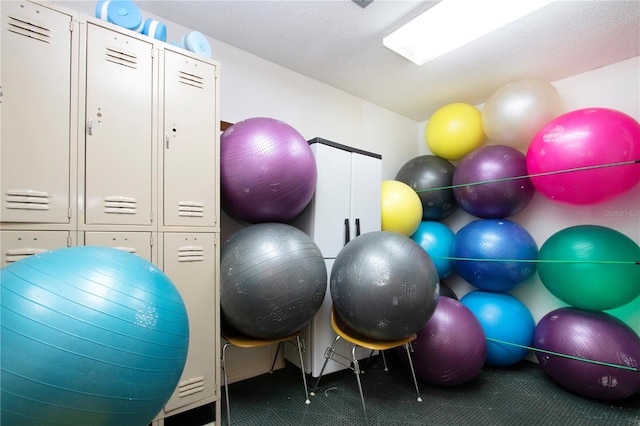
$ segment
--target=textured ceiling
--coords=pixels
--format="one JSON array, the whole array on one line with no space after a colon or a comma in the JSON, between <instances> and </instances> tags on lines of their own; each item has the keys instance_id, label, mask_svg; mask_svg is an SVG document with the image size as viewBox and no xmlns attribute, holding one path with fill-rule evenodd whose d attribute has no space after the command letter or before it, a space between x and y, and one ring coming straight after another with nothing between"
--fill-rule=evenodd
<instances>
[{"instance_id":1,"label":"textured ceiling","mask_svg":"<svg viewBox=\"0 0 640 426\"><path fill-rule=\"evenodd\" d=\"M411 63L382 45L382 38L438 2L378 0L363 8L349 0L301 1L145 1L139 3L140 8L302 74L323 82L417 121L425 121L441 106L453 102L483 103L501 85L524 78L536 78L551 82L640 55L640 1L563 1L555 2L521 20L422 66ZM438 43L438 40L424 40L424 43Z\"/></svg>"}]
</instances>

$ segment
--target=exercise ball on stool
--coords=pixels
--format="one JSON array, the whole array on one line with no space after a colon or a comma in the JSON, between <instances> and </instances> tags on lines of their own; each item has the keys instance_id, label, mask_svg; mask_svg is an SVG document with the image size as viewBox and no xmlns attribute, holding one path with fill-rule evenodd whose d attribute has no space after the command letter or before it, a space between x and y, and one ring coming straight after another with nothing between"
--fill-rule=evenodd
<instances>
[{"instance_id":1,"label":"exercise ball on stool","mask_svg":"<svg viewBox=\"0 0 640 426\"><path fill-rule=\"evenodd\" d=\"M189 344L189 324L184 303L178 291L169 278L153 265L136 255L105 247L82 246L55 250L31 256L5 267L0 271L1 291L0 303L2 323L1 344L1 418L5 425L148 425L171 397L183 372Z\"/></svg>"},{"instance_id":2,"label":"exercise ball on stool","mask_svg":"<svg viewBox=\"0 0 640 426\"><path fill-rule=\"evenodd\" d=\"M567 307L548 312L539 322L534 331L534 347L546 352L536 352L536 356L542 368L556 383L582 396L603 400L610 400L624 398L632 395L640 390L640 376L637 370L640 357L640 337L625 323L606 313Z\"/></svg>"},{"instance_id":3,"label":"exercise ball on stool","mask_svg":"<svg viewBox=\"0 0 640 426\"><path fill-rule=\"evenodd\" d=\"M621 307L630 302L640 295L640 266L636 263L640 257L640 246L627 236L613 229L597 225L578 225L560 230L547 239L540 248L538 270L538 274L545 287L557 298L574 307L591 310L607 310Z\"/></svg>"},{"instance_id":4,"label":"exercise ball on stool","mask_svg":"<svg viewBox=\"0 0 640 426\"><path fill-rule=\"evenodd\" d=\"M441 297L433 315L422 328L418 331L416 340L412 342L414 364L416 375L427 383L446 386L452 386L466 383L478 375L485 362L487 351L487 346L484 332L480 323L471 311L459 301L446 297ZM401 357L404 361L407 357Z\"/></svg>"},{"instance_id":5,"label":"exercise ball on stool","mask_svg":"<svg viewBox=\"0 0 640 426\"><path fill-rule=\"evenodd\" d=\"M375 340L388 341L401 339L416 333L432 315L439 298L439 284L438 273L429 256L419 245L409 238L398 233L382 231L375 231L363 234L350 241L338 254L332 268L330 280L330 290L335 310L343 321L351 328L364 336Z\"/></svg>"},{"instance_id":6,"label":"exercise ball on stool","mask_svg":"<svg viewBox=\"0 0 640 426\"><path fill-rule=\"evenodd\" d=\"M528 177L525 155L512 147L500 145L492 145L479 148L466 156L459 162L454 173L452 182L454 186L453 193L458 205L468 213L481 218L505 218L521 212L530 202L535 192L535 188Z\"/></svg>"},{"instance_id":7,"label":"exercise ball on stool","mask_svg":"<svg viewBox=\"0 0 640 426\"><path fill-rule=\"evenodd\" d=\"M325 296L327 283L327 273L324 259L319 249L310 237L300 230L290 225L279 223L264 223L248 226L234 233L221 247L221 280L220 299L222 314L225 321L236 330L247 335L259 338L276 338L285 336L299 330L311 320L317 312Z\"/></svg>"},{"instance_id":8,"label":"exercise ball on stool","mask_svg":"<svg viewBox=\"0 0 640 426\"><path fill-rule=\"evenodd\" d=\"M310 147L301 134L284 122L269 118L258 117L244 120L232 125L222 134L220 142L220 176L222 208L233 218L250 223L280 222L285 223L289 222L302 212L310 201L315 191L317 176L316 162Z\"/></svg>"},{"instance_id":9,"label":"exercise ball on stool","mask_svg":"<svg viewBox=\"0 0 640 426\"><path fill-rule=\"evenodd\" d=\"M494 366L511 366L525 359L528 353L527 347L531 346L536 323L530 311L519 299L509 293L491 292L475 290L462 297L460 301L474 314L481 324L487 339L487 353L486 364Z\"/></svg>"},{"instance_id":10,"label":"exercise ball on stool","mask_svg":"<svg viewBox=\"0 0 640 426\"><path fill-rule=\"evenodd\" d=\"M507 219L479 219L469 223L459 230L454 238L451 251L454 258L453 265L458 272L467 282L480 289L490 291L508 291L514 289L535 273L538 254L537 244L529 232L522 226Z\"/></svg>"},{"instance_id":11,"label":"exercise ball on stool","mask_svg":"<svg viewBox=\"0 0 640 426\"><path fill-rule=\"evenodd\" d=\"M640 129L640 124L633 118L619 111L603 108L591 108L574 111L561 115L550 122L537 133L527 151L527 168L536 189L550 199L572 204L585 205L594 204L613 199L635 186L640 180Z\"/></svg>"},{"instance_id":12,"label":"exercise ball on stool","mask_svg":"<svg viewBox=\"0 0 640 426\"><path fill-rule=\"evenodd\" d=\"M451 187L455 166L450 162L443 158L433 155L424 155L414 158L405 163L398 172L396 176L396 180L405 183L415 190L421 201L423 211L422 220L439 220L445 218L455 211L457 204Z\"/></svg>"}]
</instances>

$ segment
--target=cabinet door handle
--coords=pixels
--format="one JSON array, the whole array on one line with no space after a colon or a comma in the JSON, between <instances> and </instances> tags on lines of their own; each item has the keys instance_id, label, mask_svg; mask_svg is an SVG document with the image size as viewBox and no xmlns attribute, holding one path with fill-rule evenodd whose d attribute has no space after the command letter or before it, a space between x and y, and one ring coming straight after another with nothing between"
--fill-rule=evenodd
<instances>
[{"instance_id":1,"label":"cabinet door handle","mask_svg":"<svg viewBox=\"0 0 640 426\"><path fill-rule=\"evenodd\" d=\"M87 132L89 136L93 135L93 120L92 118L88 118L87 127Z\"/></svg>"},{"instance_id":2,"label":"cabinet door handle","mask_svg":"<svg viewBox=\"0 0 640 426\"><path fill-rule=\"evenodd\" d=\"M359 237L361 233L360 224L360 219L358 218L355 219L356 231L356 238L358 235Z\"/></svg>"},{"instance_id":3,"label":"cabinet door handle","mask_svg":"<svg viewBox=\"0 0 640 426\"><path fill-rule=\"evenodd\" d=\"M345 227L345 238L344 245L346 245L350 240L350 230L349 219L347 218L346 217L344 221Z\"/></svg>"}]
</instances>

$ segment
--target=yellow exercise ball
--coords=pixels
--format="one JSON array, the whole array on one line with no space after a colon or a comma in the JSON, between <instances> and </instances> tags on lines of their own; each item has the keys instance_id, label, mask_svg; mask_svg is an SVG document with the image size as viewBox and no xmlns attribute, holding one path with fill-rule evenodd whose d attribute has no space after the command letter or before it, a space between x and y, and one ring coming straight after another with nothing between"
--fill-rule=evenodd
<instances>
[{"instance_id":1,"label":"yellow exercise ball","mask_svg":"<svg viewBox=\"0 0 640 426\"><path fill-rule=\"evenodd\" d=\"M410 237L416 230L421 223L423 211L421 200L415 190L405 183L395 180L386 180L382 182L382 200L381 227L383 231L387 231L399 233Z\"/></svg>"},{"instance_id":2,"label":"yellow exercise ball","mask_svg":"<svg viewBox=\"0 0 640 426\"><path fill-rule=\"evenodd\" d=\"M485 137L482 125L482 114L475 106L465 103L459 102L446 105L437 110L431 117L426 126L425 137L427 145L433 154L448 160L459 160L480 146L484 141Z\"/></svg>"}]
</instances>

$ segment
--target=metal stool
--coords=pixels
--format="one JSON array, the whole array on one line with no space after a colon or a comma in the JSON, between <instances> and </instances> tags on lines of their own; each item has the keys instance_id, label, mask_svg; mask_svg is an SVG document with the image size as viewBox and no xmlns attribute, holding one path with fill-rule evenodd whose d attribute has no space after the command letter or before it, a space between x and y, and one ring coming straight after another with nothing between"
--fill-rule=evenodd
<instances>
[{"instance_id":1,"label":"metal stool","mask_svg":"<svg viewBox=\"0 0 640 426\"><path fill-rule=\"evenodd\" d=\"M300 331L291 334L283 337L262 339L249 336L243 334L234 329L224 322L221 331L221 335L226 341L222 349L222 367L224 375L224 380L227 414L227 424L231 425L229 393L226 364L226 350L228 346L234 346L242 348L251 348L269 345L277 343L278 345L275 356L273 360L270 372L273 372L280 349L284 342L293 342L297 345L300 361L303 382L306 399L304 404L310 404L302 353L302 347L300 339Z\"/></svg>"},{"instance_id":2,"label":"metal stool","mask_svg":"<svg viewBox=\"0 0 640 426\"><path fill-rule=\"evenodd\" d=\"M405 348L408 358L411 372L417 395L417 401L422 402L409 348L409 343L417 338L416 333L403 339L391 341L376 341L364 336L353 330L343 322L332 307L331 318L331 324L333 329L337 335L333 342L332 346L327 348L325 352L325 361L313 389L317 389L324 370L329 360L331 359L353 370L356 375L366 422L368 422L366 406L360 376L361 372L356 354L357 347L362 347L373 351L378 350L382 355L386 372L388 370L383 351L401 346ZM335 349L336 344L341 338L349 342L353 345L351 352L352 357L350 359L336 352Z\"/></svg>"}]
</instances>

